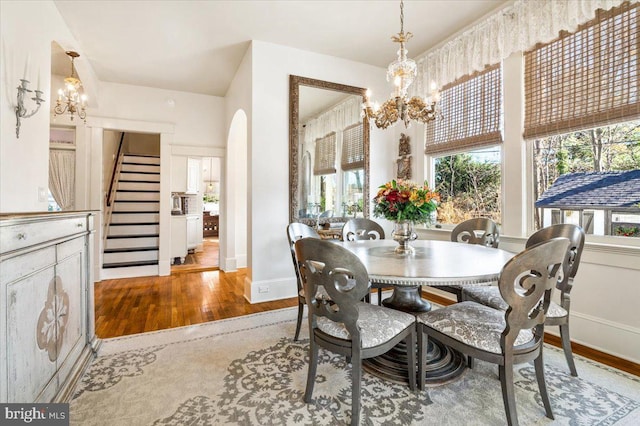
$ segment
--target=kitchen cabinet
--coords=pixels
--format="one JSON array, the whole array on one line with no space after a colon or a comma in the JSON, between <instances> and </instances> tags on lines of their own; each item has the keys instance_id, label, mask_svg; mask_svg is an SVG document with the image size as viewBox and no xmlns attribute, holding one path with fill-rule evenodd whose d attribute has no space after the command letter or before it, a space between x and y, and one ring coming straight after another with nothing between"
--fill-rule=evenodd
<instances>
[{"instance_id":1,"label":"kitchen cabinet","mask_svg":"<svg viewBox=\"0 0 640 426\"><path fill-rule=\"evenodd\" d=\"M0 402L64 402L70 400L73 388L93 356L92 346L96 344L93 328L93 296L90 264L94 229L93 225L94 213L89 212L0 215L0 290L5 297L0 297Z\"/></svg>"},{"instance_id":2,"label":"kitchen cabinet","mask_svg":"<svg viewBox=\"0 0 640 426\"><path fill-rule=\"evenodd\" d=\"M186 219L187 237L187 249L189 250L196 249L197 245L202 241L202 228L200 225L200 217L196 215L188 215Z\"/></svg>"},{"instance_id":3,"label":"kitchen cabinet","mask_svg":"<svg viewBox=\"0 0 640 426\"><path fill-rule=\"evenodd\" d=\"M185 192L189 194L195 194L199 193L200 189L201 163L201 159L195 158L187 158L187 187Z\"/></svg>"},{"instance_id":4,"label":"kitchen cabinet","mask_svg":"<svg viewBox=\"0 0 640 426\"><path fill-rule=\"evenodd\" d=\"M187 225L186 216L180 214L180 216L171 216L171 256L170 256L172 263L177 263L176 260L180 260L178 264L183 264L185 260L188 251L187 246Z\"/></svg>"},{"instance_id":5,"label":"kitchen cabinet","mask_svg":"<svg viewBox=\"0 0 640 426\"><path fill-rule=\"evenodd\" d=\"M174 155L171 158L171 192L175 192L189 194L197 194L200 189L201 163L201 159L188 157L184 156Z\"/></svg>"}]
</instances>

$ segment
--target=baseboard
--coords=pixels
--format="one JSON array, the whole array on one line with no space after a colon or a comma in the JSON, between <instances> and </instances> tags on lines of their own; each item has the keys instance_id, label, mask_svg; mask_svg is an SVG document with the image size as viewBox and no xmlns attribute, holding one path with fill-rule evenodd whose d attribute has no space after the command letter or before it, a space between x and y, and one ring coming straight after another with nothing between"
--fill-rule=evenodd
<instances>
[{"instance_id":1,"label":"baseboard","mask_svg":"<svg viewBox=\"0 0 640 426\"><path fill-rule=\"evenodd\" d=\"M65 381L61 385L53 401L54 402L60 402L65 403L71 401L76 385L83 375L85 371L95 357L95 353L91 344L87 344L84 348L81 354L74 364L73 369Z\"/></svg>"},{"instance_id":2,"label":"baseboard","mask_svg":"<svg viewBox=\"0 0 640 426\"><path fill-rule=\"evenodd\" d=\"M593 348L573 341L571 344L573 353L603 364L610 366L634 375L640 377L640 364ZM444 306L448 306L453 304L457 301L432 293L423 291L422 294L424 298L434 303ZM549 344L561 348L562 346L559 336L545 332L544 342Z\"/></svg>"},{"instance_id":3,"label":"baseboard","mask_svg":"<svg viewBox=\"0 0 640 426\"><path fill-rule=\"evenodd\" d=\"M289 298L297 296L297 287L295 278L290 279L278 280L251 281L247 278L245 278L245 297L251 304L271 301Z\"/></svg>"}]
</instances>

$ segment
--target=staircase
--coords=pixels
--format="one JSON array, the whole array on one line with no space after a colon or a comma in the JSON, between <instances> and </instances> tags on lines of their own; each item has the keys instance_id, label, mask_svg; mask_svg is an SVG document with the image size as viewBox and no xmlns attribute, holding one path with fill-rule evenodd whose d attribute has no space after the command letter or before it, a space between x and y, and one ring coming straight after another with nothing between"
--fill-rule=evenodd
<instances>
[{"instance_id":1,"label":"staircase","mask_svg":"<svg viewBox=\"0 0 640 426\"><path fill-rule=\"evenodd\" d=\"M103 255L103 278L118 278L130 276L158 275L160 174L160 160L158 156L124 154L121 160L121 165L114 181L115 191L109 224L107 229Z\"/></svg>"}]
</instances>

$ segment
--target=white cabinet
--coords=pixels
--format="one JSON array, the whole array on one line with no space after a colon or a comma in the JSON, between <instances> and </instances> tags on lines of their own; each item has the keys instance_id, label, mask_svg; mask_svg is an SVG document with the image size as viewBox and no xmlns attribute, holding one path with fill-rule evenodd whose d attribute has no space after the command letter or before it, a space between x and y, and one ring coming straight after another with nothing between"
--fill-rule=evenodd
<instances>
[{"instance_id":1,"label":"white cabinet","mask_svg":"<svg viewBox=\"0 0 640 426\"><path fill-rule=\"evenodd\" d=\"M174 155L171 158L171 183L170 187L172 192L185 193L187 190L187 157Z\"/></svg>"},{"instance_id":2,"label":"white cabinet","mask_svg":"<svg viewBox=\"0 0 640 426\"><path fill-rule=\"evenodd\" d=\"M193 215L188 215L186 219L187 237L187 249L191 250L196 248L198 244L202 241L202 227L200 224L200 217Z\"/></svg>"},{"instance_id":3,"label":"white cabinet","mask_svg":"<svg viewBox=\"0 0 640 426\"><path fill-rule=\"evenodd\" d=\"M185 193L190 194L196 194L199 192L201 171L200 173L201 163L201 159L188 157L184 156L174 155L171 158L171 192Z\"/></svg>"},{"instance_id":4,"label":"white cabinet","mask_svg":"<svg viewBox=\"0 0 640 426\"><path fill-rule=\"evenodd\" d=\"M201 165L201 159L193 158L187 158L187 188L185 192L191 194L198 194L200 187Z\"/></svg>"},{"instance_id":5,"label":"white cabinet","mask_svg":"<svg viewBox=\"0 0 640 426\"><path fill-rule=\"evenodd\" d=\"M179 258L180 263L183 263L186 257L188 251L187 246L187 223L186 216L171 216L171 255L170 257L173 264L176 258Z\"/></svg>"},{"instance_id":6,"label":"white cabinet","mask_svg":"<svg viewBox=\"0 0 640 426\"><path fill-rule=\"evenodd\" d=\"M89 264L93 237L93 213L71 213L16 215L0 215L0 233L3 237L0 246L0 290L5 297L0 297L0 402L49 402L68 401L76 382L93 355L91 348L94 338L90 321L93 305Z\"/></svg>"}]
</instances>

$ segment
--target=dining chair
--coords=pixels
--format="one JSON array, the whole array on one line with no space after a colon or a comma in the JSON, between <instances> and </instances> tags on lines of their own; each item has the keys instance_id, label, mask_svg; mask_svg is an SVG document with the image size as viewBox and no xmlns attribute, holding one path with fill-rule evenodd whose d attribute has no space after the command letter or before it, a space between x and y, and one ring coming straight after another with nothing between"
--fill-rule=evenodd
<instances>
[{"instance_id":1,"label":"dining chair","mask_svg":"<svg viewBox=\"0 0 640 426\"><path fill-rule=\"evenodd\" d=\"M380 239L385 239L385 233L383 228L375 221L365 218L352 218L345 223L342 229L342 237L343 241L373 240Z\"/></svg>"},{"instance_id":2,"label":"dining chair","mask_svg":"<svg viewBox=\"0 0 640 426\"><path fill-rule=\"evenodd\" d=\"M573 281L578 269L585 240L585 233L581 227L571 224L558 224L541 229L530 236L526 243L525 248L553 238L562 237L568 238L570 243L563 266L563 275L556 287L560 292L560 305L552 301L547 314L545 325L550 326L559 326L561 341L566 360L572 376L578 376L572 352L569 328L570 306L570 293L573 286ZM499 290L496 286L476 286L474 287L467 287L463 290L462 299L474 301L497 309L506 310L508 306L501 296Z\"/></svg>"},{"instance_id":3,"label":"dining chair","mask_svg":"<svg viewBox=\"0 0 640 426\"><path fill-rule=\"evenodd\" d=\"M298 262L295 255L294 243L298 240L305 237L320 239L320 237L316 230L305 224L296 222L292 222L287 227L287 235L290 247L292 259L296 276L298 295L298 313L294 341L298 341L303 316L304 306L306 302L304 291L303 289L298 266Z\"/></svg>"},{"instance_id":4,"label":"dining chair","mask_svg":"<svg viewBox=\"0 0 640 426\"><path fill-rule=\"evenodd\" d=\"M411 314L384 307L362 302L363 297L369 292L369 280L367 270L357 256L341 246L325 241L309 238L303 238L294 244L309 311L309 361L307 381L304 399L306 403L310 403L316 378L319 349L321 347L349 358L352 366L352 410L351 425L359 425L362 370L362 360L384 354L403 340L409 348L415 347L416 340L415 317ZM416 390L416 351L408 351L407 364L409 385L411 390ZM319 287L324 288L331 300L317 296Z\"/></svg>"},{"instance_id":5,"label":"dining chair","mask_svg":"<svg viewBox=\"0 0 640 426\"><path fill-rule=\"evenodd\" d=\"M424 391L425 377L424 367L426 362L428 339L433 338L471 357L498 364L503 399L508 425L518 425L515 401L513 366L533 360L540 393L547 417L553 420L553 416L544 376L543 349L544 324L552 292L557 282L569 243L568 238L555 238L527 248L507 262L500 273L498 288L509 308L504 312L472 301L466 301L418 315L416 319L418 332L418 373L420 384Z\"/></svg>"},{"instance_id":6,"label":"dining chair","mask_svg":"<svg viewBox=\"0 0 640 426\"><path fill-rule=\"evenodd\" d=\"M493 248L497 248L499 244L499 232L498 225L492 220L488 218L472 218L458 224L451 232L451 241L472 244L482 245ZM452 293L456 295L457 302L462 302L462 286L452 285L446 286L438 286L437 289Z\"/></svg>"},{"instance_id":7,"label":"dining chair","mask_svg":"<svg viewBox=\"0 0 640 426\"><path fill-rule=\"evenodd\" d=\"M342 229L342 241L352 241L385 239L385 233L383 228L375 221L365 218L352 218L345 223ZM372 288L377 289L377 303L380 307L382 299L382 291L385 286L372 283Z\"/></svg>"}]
</instances>

